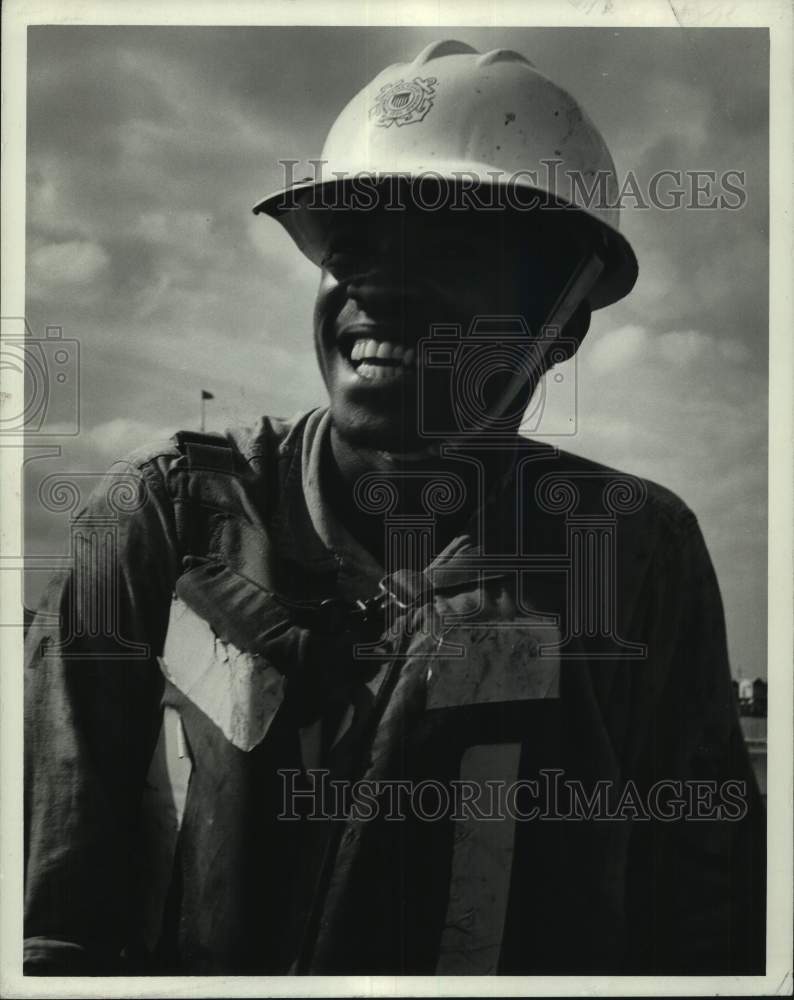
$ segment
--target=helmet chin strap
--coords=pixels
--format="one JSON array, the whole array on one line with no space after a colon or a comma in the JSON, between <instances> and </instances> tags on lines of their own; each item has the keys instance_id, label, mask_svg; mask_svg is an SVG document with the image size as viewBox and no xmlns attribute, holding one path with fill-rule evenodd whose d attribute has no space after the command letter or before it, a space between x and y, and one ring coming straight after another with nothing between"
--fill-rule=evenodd
<instances>
[{"instance_id":1,"label":"helmet chin strap","mask_svg":"<svg viewBox=\"0 0 794 1000\"><path fill-rule=\"evenodd\" d=\"M566 284L542 324L539 337L533 338L531 345L542 376L545 372L542 366L547 351L554 346L558 336L545 336L546 332L562 332L576 310L587 297L595 286L605 267L605 262L598 252L591 250L581 258L572 272ZM515 402L526 384L526 372L518 369L514 373L491 414L492 419L498 419L504 416Z\"/></svg>"}]
</instances>

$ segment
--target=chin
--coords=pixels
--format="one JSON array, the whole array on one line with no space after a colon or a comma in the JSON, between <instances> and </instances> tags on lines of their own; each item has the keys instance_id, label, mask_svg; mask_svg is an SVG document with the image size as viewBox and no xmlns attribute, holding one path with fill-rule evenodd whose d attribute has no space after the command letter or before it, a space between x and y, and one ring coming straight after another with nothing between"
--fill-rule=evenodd
<instances>
[{"instance_id":1,"label":"chin","mask_svg":"<svg viewBox=\"0 0 794 1000\"><path fill-rule=\"evenodd\" d=\"M349 446L361 450L403 454L431 450L434 446L434 442L419 438L414 421L407 422L402 414L394 413L373 414L372 412L346 406L337 408L331 403L331 415L334 427L340 438Z\"/></svg>"}]
</instances>

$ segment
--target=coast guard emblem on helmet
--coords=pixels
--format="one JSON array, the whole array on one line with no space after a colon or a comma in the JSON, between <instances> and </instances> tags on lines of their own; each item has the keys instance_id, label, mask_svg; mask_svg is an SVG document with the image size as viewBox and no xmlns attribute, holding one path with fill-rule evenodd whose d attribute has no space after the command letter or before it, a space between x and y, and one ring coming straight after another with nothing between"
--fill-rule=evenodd
<instances>
[{"instance_id":1,"label":"coast guard emblem on helmet","mask_svg":"<svg viewBox=\"0 0 794 1000\"><path fill-rule=\"evenodd\" d=\"M382 127L390 127L393 123L400 126L421 121L432 107L437 77L423 78L416 77L413 81L406 82L401 80L393 84L388 84L381 88L373 105L369 112L370 117L377 118L375 124Z\"/></svg>"}]
</instances>

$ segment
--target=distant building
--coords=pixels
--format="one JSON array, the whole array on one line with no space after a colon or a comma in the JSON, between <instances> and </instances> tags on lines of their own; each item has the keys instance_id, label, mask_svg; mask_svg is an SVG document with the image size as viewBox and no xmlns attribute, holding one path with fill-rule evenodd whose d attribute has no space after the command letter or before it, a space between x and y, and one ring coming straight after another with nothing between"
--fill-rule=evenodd
<instances>
[{"instance_id":1,"label":"distant building","mask_svg":"<svg viewBox=\"0 0 794 1000\"><path fill-rule=\"evenodd\" d=\"M767 717L767 681L757 677L754 681L746 678L741 679L732 681L734 696L737 700L740 715L744 716Z\"/></svg>"}]
</instances>

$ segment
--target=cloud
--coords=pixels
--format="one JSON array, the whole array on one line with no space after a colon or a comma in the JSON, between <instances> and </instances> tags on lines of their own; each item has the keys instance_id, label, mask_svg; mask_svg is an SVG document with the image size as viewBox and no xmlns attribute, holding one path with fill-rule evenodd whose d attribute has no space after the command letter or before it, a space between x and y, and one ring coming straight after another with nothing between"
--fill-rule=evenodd
<instances>
[{"instance_id":1,"label":"cloud","mask_svg":"<svg viewBox=\"0 0 794 1000\"><path fill-rule=\"evenodd\" d=\"M175 247L182 250L206 246L212 238L213 218L211 211L178 210L173 212L151 211L141 214L133 231L137 235L153 243L168 247Z\"/></svg>"},{"instance_id":2,"label":"cloud","mask_svg":"<svg viewBox=\"0 0 794 1000\"><path fill-rule=\"evenodd\" d=\"M30 254L28 276L30 294L38 297L73 286L79 286L83 290L100 276L108 266L109 260L108 254L102 246L94 242L73 240L61 243L49 243L34 248Z\"/></svg>"},{"instance_id":3,"label":"cloud","mask_svg":"<svg viewBox=\"0 0 794 1000\"><path fill-rule=\"evenodd\" d=\"M657 353L675 367L684 367L703 357L713 346L713 340L708 335L696 330L670 331L657 336Z\"/></svg>"},{"instance_id":4,"label":"cloud","mask_svg":"<svg viewBox=\"0 0 794 1000\"><path fill-rule=\"evenodd\" d=\"M318 268L307 259L296 247L291 238L280 224L268 217L260 215L252 216L246 222L246 233L251 245L256 252L258 260L265 268L268 278L273 284L275 293L284 288L283 281L288 282L290 295L299 295L313 300L319 278Z\"/></svg>"},{"instance_id":5,"label":"cloud","mask_svg":"<svg viewBox=\"0 0 794 1000\"><path fill-rule=\"evenodd\" d=\"M628 366L647 349L649 338L648 330L639 326L625 326L609 332L599 339L590 356L590 365L596 374L618 371Z\"/></svg>"},{"instance_id":6,"label":"cloud","mask_svg":"<svg viewBox=\"0 0 794 1000\"><path fill-rule=\"evenodd\" d=\"M92 452L105 461L114 461L146 443L166 439L174 432L175 428L165 428L152 422L133 420L126 418L116 418L91 428L83 437L83 443Z\"/></svg>"}]
</instances>

